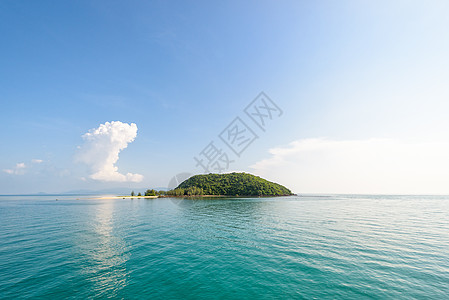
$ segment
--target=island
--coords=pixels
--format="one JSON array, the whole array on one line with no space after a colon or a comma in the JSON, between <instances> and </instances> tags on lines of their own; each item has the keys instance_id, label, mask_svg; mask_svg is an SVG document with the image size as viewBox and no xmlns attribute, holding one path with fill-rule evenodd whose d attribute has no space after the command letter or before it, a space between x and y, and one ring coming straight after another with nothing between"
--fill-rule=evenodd
<instances>
[{"instance_id":1,"label":"island","mask_svg":"<svg viewBox=\"0 0 449 300\"><path fill-rule=\"evenodd\" d=\"M293 194L289 189L277 183L275 183L254 175L246 173L237 173L218 174L212 174L214 173L193 176L184 181L174 189L166 192L166 196L222 196L288 196Z\"/></svg>"}]
</instances>

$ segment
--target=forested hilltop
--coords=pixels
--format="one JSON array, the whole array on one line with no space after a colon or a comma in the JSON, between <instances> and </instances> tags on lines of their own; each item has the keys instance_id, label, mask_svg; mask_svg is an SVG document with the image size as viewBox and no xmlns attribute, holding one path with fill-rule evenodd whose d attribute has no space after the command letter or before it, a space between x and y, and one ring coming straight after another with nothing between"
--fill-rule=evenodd
<instances>
[{"instance_id":1,"label":"forested hilltop","mask_svg":"<svg viewBox=\"0 0 449 300\"><path fill-rule=\"evenodd\" d=\"M216 174L196 175L191 177L183 182L175 189L169 192L168 194L177 195L212 195L235 196L277 196L292 195L291 191L282 185L275 183L269 181L254 175L245 173L229 173L227 174Z\"/></svg>"}]
</instances>

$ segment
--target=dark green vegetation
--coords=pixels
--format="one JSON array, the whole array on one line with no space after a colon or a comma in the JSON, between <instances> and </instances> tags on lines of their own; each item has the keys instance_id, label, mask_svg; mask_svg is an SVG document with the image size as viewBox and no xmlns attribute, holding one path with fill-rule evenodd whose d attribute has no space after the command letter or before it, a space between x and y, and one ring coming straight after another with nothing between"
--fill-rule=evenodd
<instances>
[{"instance_id":1,"label":"dark green vegetation","mask_svg":"<svg viewBox=\"0 0 449 300\"><path fill-rule=\"evenodd\" d=\"M153 189L150 189L146 190L146 191L144 195L147 196L162 196L166 194L168 192L164 191L157 191Z\"/></svg>"},{"instance_id":2,"label":"dark green vegetation","mask_svg":"<svg viewBox=\"0 0 449 300\"><path fill-rule=\"evenodd\" d=\"M179 187L175 189L167 191L166 194L166 195L171 196L199 196L204 195L204 190L201 188L194 186L189 186L191 187L183 188L179 188Z\"/></svg>"},{"instance_id":3,"label":"dark green vegetation","mask_svg":"<svg viewBox=\"0 0 449 300\"><path fill-rule=\"evenodd\" d=\"M230 173L228 174L218 174L196 175L191 177L183 182L175 189L167 192L168 195L180 196L185 195L212 195L235 196L279 196L292 195L291 191L282 185L268 181L257 176L245 173Z\"/></svg>"}]
</instances>

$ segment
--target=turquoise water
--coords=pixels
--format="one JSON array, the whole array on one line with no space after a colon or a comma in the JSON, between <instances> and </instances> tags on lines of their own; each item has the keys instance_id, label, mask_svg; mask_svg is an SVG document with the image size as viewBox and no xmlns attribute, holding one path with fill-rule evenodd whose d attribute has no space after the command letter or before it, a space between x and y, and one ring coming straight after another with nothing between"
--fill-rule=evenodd
<instances>
[{"instance_id":1,"label":"turquoise water","mask_svg":"<svg viewBox=\"0 0 449 300\"><path fill-rule=\"evenodd\" d=\"M340 196L233 199L188 200L180 201L173 199L96 200L47 197L4 197L0 198L0 298L113 298L136 299L351 299L447 299L449 294L449 197L423 196Z\"/></svg>"}]
</instances>

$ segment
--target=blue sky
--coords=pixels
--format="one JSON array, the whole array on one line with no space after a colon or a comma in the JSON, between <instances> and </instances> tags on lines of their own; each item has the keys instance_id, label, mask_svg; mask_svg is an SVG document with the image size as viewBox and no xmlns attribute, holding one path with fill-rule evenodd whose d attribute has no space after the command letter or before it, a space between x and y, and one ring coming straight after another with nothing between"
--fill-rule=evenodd
<instances>
[{"instance_id":1,"label":"blue sky","mask_svg":"<svg viewBox=\"0 0 449 300\"><path fill-rule=\"evenodd\" d=\"M447 84L449 77L449 4L445 1L252 1L239 2L181 1L128 2L118 1L0 1L0 115L2 122L0 156L0 194L46 192L117 187L141 188L166 186L171 177L180 172L202 173L193 160L212 140L226 150L217 135L236 117L240 116L259 136L227 170L250 172L287 185L296 192L331 193L449 193L449 163L447 157L449 134L449 88ZM272 120L263 133L245 115L243 110L263 90L283 111L282 116ZM105 127L111 135L117 130L124 130L122 144L101 144L101 140L87 140L86 133ZM117 167L117 173L108 180L106 175L94 178L93 174ZM116 126L100 127L114 121L121 122ZM136 177L126 177L127 173L141 175ZM116 151L119 159L112 159ZM134 122L137 132L131 130Z\"/></svg>"}]
</instances>

